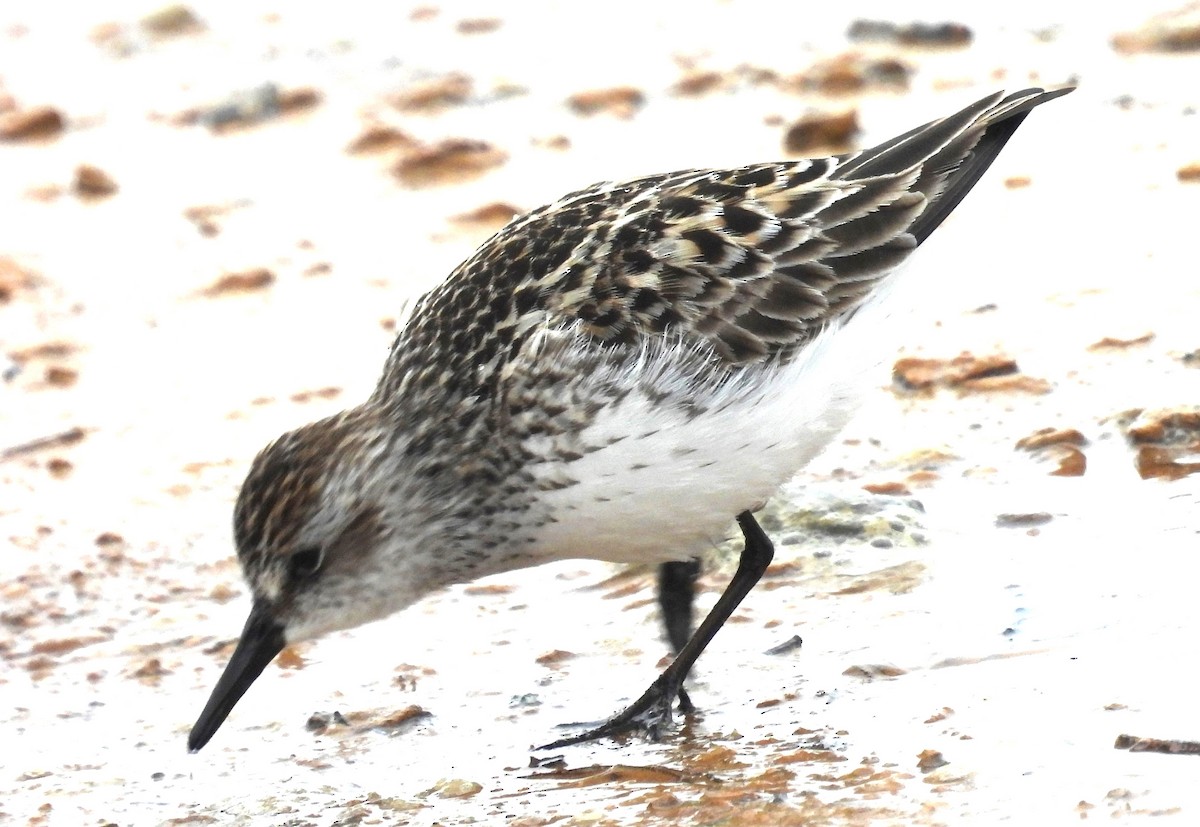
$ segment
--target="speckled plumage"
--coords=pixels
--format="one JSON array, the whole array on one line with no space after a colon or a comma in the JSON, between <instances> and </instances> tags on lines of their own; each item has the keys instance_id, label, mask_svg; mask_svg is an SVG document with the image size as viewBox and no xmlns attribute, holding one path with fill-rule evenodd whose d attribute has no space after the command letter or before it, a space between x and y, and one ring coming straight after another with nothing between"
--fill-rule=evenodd
<instances>
[{"instance_id":1,"label":"speckled plumage","mask_svg":"<svg viewBox=\"0 0 1200 827\"><path fill-rule=\"evenodd\" d=\"M1063 93L1028 90L1003 98L999 93L864 152L833 158L755 165L724 171L692 170L588 187L512 221L419 302L391 349L378 388L365 404L282 436L256 458L235 509L235 541L256 602L243 642L253 633L279 644L390 614L438 587L491 573L571 557L659 562L687 557L740 513L750 511L835 435L853 410L853 382L824 365L837 333L958 203L1032 108ZM190 743L202 745L250 682L227 674L251 669L243 664L228 669Z\"/></svg>"}]
</instances>

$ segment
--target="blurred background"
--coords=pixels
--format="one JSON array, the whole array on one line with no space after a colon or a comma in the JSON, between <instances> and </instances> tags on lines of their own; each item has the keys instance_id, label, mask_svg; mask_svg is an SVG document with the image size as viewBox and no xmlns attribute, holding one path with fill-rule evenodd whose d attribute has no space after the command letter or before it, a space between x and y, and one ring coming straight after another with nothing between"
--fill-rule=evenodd
<instances>
[{"instance_id":1,"label":"blurred background","mask_svg":"<svg viewBox=\"0 0 1200 827\"><path fill-rule=\"evenodd\" d=\"M1199 739L1184 675L1192 645L1200 428L1200 306L1195 241L1200 203L1200 4L1015 2L989 7L938 2L797 4L749 0L583 3L40 3L9 0L0 9L0 742L0 824L308 823L836 823L1073 822L1086 815L1195 817L1199 803L1182 758L1113 750L1116 734ZM184 737L228 655L247 605L228 530L232 503L252 455L278 433L356 403L369 393L406 308L512 217L598 180L843 152L878 142L1000 89L1071 84L1079 90L1033 113L985 179L920 254L911 319L894 332L896 358L844 440L803 474L773 519L785 540L776 570L701 661L695 698L707 715L670 743L577 747L560 763L529 769L528 745L552 739L555 723L605 716L649 679L662 655L650 576L570 563L450 591L380 625L288 651L200 756L184 756ZM796 632L806 639L802 655L761 655ZM866 512L901 526L881 535L846 512ZM709 603L725 582L719 571L704 580Z\"/></svg>"}]
</instances>

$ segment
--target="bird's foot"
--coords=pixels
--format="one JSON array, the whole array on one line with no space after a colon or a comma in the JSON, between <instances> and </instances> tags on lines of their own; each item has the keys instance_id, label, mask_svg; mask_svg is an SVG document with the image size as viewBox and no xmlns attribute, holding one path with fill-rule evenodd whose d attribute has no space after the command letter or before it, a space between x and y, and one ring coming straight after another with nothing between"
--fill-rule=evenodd
<instances>
[{"instance_id":1,"label":"bird's foot","mask_svg":"<svg viewBox=\"0 0 1200 827\"><path fill-rule=\"evenodd\" d=\"M673 680L669 670L658 677L641 697L623 711L604 722L579 734L570 736L535 748L541 750L555 749L636 731L643 732L650 741L657 741L665 728L670 726L673 720L672 709L674 699L678 696L680 703L680 711L688 716L696 710L686 691Z\"/></svg>"}]
</instances>

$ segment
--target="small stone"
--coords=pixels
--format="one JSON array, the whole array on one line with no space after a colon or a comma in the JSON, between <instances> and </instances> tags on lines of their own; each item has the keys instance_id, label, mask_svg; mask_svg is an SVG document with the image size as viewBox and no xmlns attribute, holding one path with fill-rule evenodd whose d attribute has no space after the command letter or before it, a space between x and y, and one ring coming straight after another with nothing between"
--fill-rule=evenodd
<instances>
[{"instance_id":1,"label":"small stone","mask_svg":"<svg viewBox=\"0 0 1200 827\"><path fill-rule=\"evenodd\" d=\"M182 112L172 118L173 122L183 125L204 124L217 134L249 128L282 115L294 114L316 106L322 99L321 93L313 87L302 87L283 89L274 83L265 83L253 89L237 92L221 103Z\"/></svg>"},{"instance_id":2,"label":"small stone","mask_svg":"<svg viewBox=\"0 0 1200 827\"><path fill-rule=\"evenodd\" d=\"M171 670L166 669L158 658L149 658L139 667L129 675L147 685L156 686L160 683L162 677L171 674Z\"/></svg>"},{"instance_id":3,"label":"small stone","mask_svg":"<svg viewBox=\"0 0 1200 827\"><path fill-rule=\"evenodd\" d=\"M717 90L724 83L724 78L721 73L713 71L694 71L687 74L671 87L671 94L682 97L698 97Z\"/></svg>"},{"instance_id":4,"label":"small stone","mask_svg":"<svg viewBox=\"0 0 1200 827\"><path fill-rule=\"evenodd\" d=\"M317 89L310 87L296 87L279 91L277 98L276 105L280 114L292 114L312 108L319 104L322 99L322 95Z\"/></svg>"},{"instance_id":5,"label":"small stone","mask_svg":"<svg viewBox=\"0 0 1200 827\"><path fill-rule=\"evenodd\" d=\"M149 34L159 37L171 37L203 31L205 27L190 8L181 4L172 4L163 7L143 17L140 23L142 28Z\"/></svg>"},{"instance_id":6,"label":"small stone","mask_svg":"<svg viewBox=\"0 0 1200 827\"><path fill-rule=\"evenodd\" d=\"M58 479L62 479L69 475L73 469L73 465L67 460L59 457L55 457L48 460L45 467L52 477Z\"/></svg>"},{"instance_id":7,"label":"small stone","mask_svg":"<svg viewBox=\"0 0 1200 827\"><path fill-rule=\"evenodd\" d=\"M483 790L482 785L476 782L459 779L444 779L437 782L434 788L435 794L440 798L464 798L476 795Z\"/></svg>"},{"instance_id":8,"label":"small stone","mask_svg":"<svg viewBox=\"0 0 1200 827\"><path fill-rule=\"evenodd\" d=\"M240 596L241 592L224 583L220 583L213 587L209 592L208 599L217 603L225 603Z\"/></svg>"},{"instance_id":9,"label":"small stone","mask_svg":"<svg viewBox=\"0 0 1200 827\"><path fill-rule=\"evenodd\" d=\"M362 132L348 145L346 151L351 154L368 154L393 149L413 147L418 144L416 140L400 130L383 124L371 124L364 128Z\"/></svg>"},{"instance_id":10,"label":"small stone","mask_svg":"<svg viewBox=\"0 0 1200 827\"><path fill-rule=\"evenodd\" d=\"M932 23L917 22L901 25L886 21L858 19L852 23L847 33L848 40L859 42L879 42L911 47L918 47L930 49L941 48L961 48L970 45L973 39L973 31L965 24L954 22Z\"/></svg>"},{"instance_id":11,"label":"small stone","mask_svg":"<svg viewBox=\"0 0 1200 827\"><path fill-rule=\"evenodd\" d=\"M1128 338L1114 337L1105 337L1089 345L1087 349L1091 351L1119 350L1150 343L1155 337L1154 332L1147 332L1140 335Z\"/></svg>"},{"instance_id":12,"label":"small stone","mask_svg":"<svg viewBox=\"0 0 1200 827\"><path fill-rule=\"evenodd\" d=\"M405 154L392 168L393 174L405 185L416 188L463 182L479 177L489 170L504 163L507 159L507 154L483 141L464 139L448 139L431 146L419 147Z\"/></svg>"},{"instance_id":13,"label":"small stone","mask_svg":"<svg viewBox=\"0 0 1200 827\"><path fill-rule=\"evenodd\" d=\"M502 21L496 18L469 18L458 21L455 28L458 33L466 35L472 35L483 34L493 32L500 28Z\"/></svg>"},{"instance_id":14,"label":"small stone","mask_svg":"<svg viewBox=\"0 0 1200 827\"><path fill-rule=\"evenodd\" d=\"M872 680L880 678L895 678L907 674L907 670L891 664L862 664L849 667L841 674L851 677L855 677L867 680Z\"/></svg>"},{"instance_id":15,"label":"small stone","mask_svg":"<svg viewBox=\"0 0 1200 827\"><path fill-rule=\"evenodd\" d=\"M330 386L313 390L301 391L293 394L289 397L291 401L303 404L315 400L327 400L336 398L342 393L342 389L334 386Z\"/></svg>"},{"instance_id":16,"label":"small stone","mask_svg":"<svg viewBox=\"0 0 1200 827\"><path fill-rule=\"evenodd\" d=\"M44 374L45 382L49 385L56 387L69 387L75 384L78 378L78 372L73 369L57 365L51 365L46 368Z\"/></svg>"},{"instance_id":17,"label":"small stone","mask_svg":"<svg viewBox=\"0 0 1200 827\"><path fill-rule=\"evenodd\" d=\"M390 96L389 101L397 109L407 112L433 112L464 103L471 94L473 85L471 79L463 74L456 73L439 78L418 83Z\"/></svg>"},{"instance_id":18,"label":"small stone","mask_svg":"<svg viewBox=\"0 0 1200 827\"><path fill-rule=\"evenodd\" d=\"M230 294L255 292L269 287L275 280L274 274L266 268L256 268L245 271L225 274L216 280L213 284L201 291L201 295L212 298Z\"/></svg>"},{"instance_id":19,"label":"small stone","mask_svg":"<svg viewBox=\"0 0 1200 827\"><path fill-rule=\"evenodd\" d=\"M893 367L893 382L905 390L924 390L939 386L950 387L959 386L970 380L989 377L1014 375L1019 372L1016 361L1009 357L997 354L979 357L965 352L951 359L939 359L908 357L897 360Z\"/></svg>"},{"instance_id":20,"label":"small stone","mask_svg":"<svg viewBox=\"0 0 1200 827\"><path fill-rule=\"evenodd\" d=\"M576 93L568 98L567 105L579 115L593 115L603 112L622 118L631 118L645 103L645 95L638 89L631 87L616 87Z\"/></svg>"},{"instance_id":21,"label":"small stone","mask_svg":"<svg viewBox=\"0 0 1200 827\"><path fill-rule=\"evenodd\" d=\"M1059 429L1048 427L1039 430L1019 440L1016 444L1016 449L1030 452L1038 461L1053 463L1055 467L1048 473L1055 476L1082 476L1087 470L1087 459L1080 447L1089 443L1081 432L1076 429Z\"/></svg>"},{"instance_id":22,"label":"small stone","mask_svg":"<svg viewBox=\"0 0 1200 827\"><path fill-rule=\"evenodd\" d=\"M395 730L412 721L430 717L430 713L426 712L424 708L415 705L415 703L410 703L410 705L391 714L372 722L373 729L382 730ZM416 687L416 679L412 680L414 690Z\"/></svg>"},{"instance_id":23,"label":"small stone","mask_svg":"<svg viewBox=\"0 0 1200 827\"><path fill-rule=\"evenodd\" d=\"M563 650L553 650L535 658L535 662L544 666L555 666L565 661L576 657L575 653Z\"/></svg>"},{"instance_id":24,"label":"small stone","mask_svg":"<svg viewBox=\"0 0 1200 827\"><path fill-rule=\"evenodd\" d=\"M923 773L928 773L949 763L943 756L942 752L935 750L923 750L918 756L918 769Z\"/></svg>"},{"instance_id":25,"label":"small stone","mask_svg":"<svg viewBox=\"0 0 1200 827\"><path fill-rule=\"evenodd\" d=\"M55 137L65 129L65 119L57 109L46 105L13 112L0 116L0 140L15 141L34 140Z\"/></svg>"},{"instance_id":26,"label":"small stone","mask_svg":"<svg viewBox=\"0 0 1200 827\"><path fill-rule=\"evenodd\" d=\"M996 516L995 521L996 527L1025 527L1045 525L1053 520L1053 515L1046 512L1033 512L1029 513L1003 513Z\"/></svg>"},{"instance_id":27,"label":"small stone","mask_svg":"<svg viewBox=\"0 0 1200 827\"><path fill-rule=\"evenodd\" d=\"M809 155L844 152L848 149L860 130L855 109L847 112L835 114L816 114L806 116L788 127L783 139L784 151L794 155Z\"/></svg>"},{"instance_id":28,"label":"small stone","mask_svg":"<svg viewBox=\"0 0 1200 827\"><path fill-rule=\"evenodd\" d=\"M792 653L802 648L803 644L803 639L798 635L793 635L791 638L777 645L765 650L764 654L777 656Z\"/></svg>"},{"instance_id":29,"label":"small stone","mask_svg":"<svg viewBox=\"0 0 1200 827\"><path fill-rule=\"evenodd\" d=\"M1088 444L1086 437L1077 429L1060 429L1048 427L1039 430L1017 441L1016 445L1017 449L1032 451L1054 445L1084 446Z\"/></svg>"},{"instance_id":30,"label":"small stone","mask_svg":"<svg viewBox=\"0 0 1200 827\"><path fill-rule=\"evenodd\" d=\"M116 182L106 173L97 167L84 164L76 168L73 188L77 195L87 198L102 198L114 194L118 189Z\"/></svg>"},{"instance_id":31,"label":"small stone","mask_svg":"<svg viewBox=\"0 0 1200 827\"><path fill-rule=\"evenodd\" d=\"M316 712L312 714L306 722L305 726L308 731L320 734L332 727L348 727L349 723L345 717L337 710L330 712Z\"/></svg>"},{"instance_id":32,"label":"small stone","mask_svg":"<svg viewBox=\"0 0 1200 827\"><path fill-rule=\"evenodd\" d=\"M1178 457L1179 451L1153 446L1139 446L1136 457L1136 464L1139 475L1144 479L1155 478L1163 478L1172 480L1200 472L1200 462L1179 462Z\"/></svg>"},{"instance_id":33,"label":"small stone","mask_svg":"<svg viewBox=\"0 0 1200 827\"><path fill-rule=\"evenodd\" d=\"M1049 473L1054 476L1072 477L1085 475L1087 467L1087 459L1085 454L1077 448L1064 446L1057 449L1057 455L1058 467Z\"/></svg>"},{"instance_id":34,"label":"small stone","mask_svg":"<svg viewBox=\"0 0 1200 827\"><path fill-rule=\"evenodd\" d=\"M533 142L535 146L556 151L564 151L570 148L571 144L570 139L563 135L554 135L544 138L535 138Z\"/></svg>"},{"instance_id":35,"label":"small stone","mask_svg":"<svg viewBox=\"0 0 1200 827\"><path fill-rule=\"evenodd\" d=\"M289 646L284 648L280 654L275 659L274 664L280 668L290 670L300 669L305 667L306 663L297 648L293 646Z\"/></svg>"},{"instance_id":36,"label":"small stone","mask_svg":"<svg viewBox=\"0 0 1200 827\"><path fill-rule=\"evenodd\" d=\"M908 357L897 360L893 368L893 388L898 392L920 391L930 393L937 387L952 387L961 392L1019 392L1035 394L1049 393L1053 387L1048 381L1021 374L1014 359L999 354L980 357L967 353L963 353L951 360Z\"/></svg>"},{"instance_id":37,"label":"small stone","mask_svg":"<svg viewBox=\"0 0 1200 827\"><path fill-rule=\"evenodd\" d=\"M893 57L872 57L856 51L841 54L831 59L819 62L804 72L782 81L782 86L788 90L802 93L813 92L834 96L855 94L871 89L901 91L908 89L912 68Z\"/></svg>"},{"instance_id":38,"label":"small stone","mask_svg":"<svg viewBox=\"0 0 1200 827\"><path fill-rule=\"evenodd\" d=\"M863 489L873 494L893 496L907 496L911 495L911 491L902 482L894 481L889 482L869 483L862 485Z\"/></svg>"},{"instance_id":39,"label":"small stone","mask_svg":"<svg viewBox=\"0 0 1200 827\"><path fill-rule=\"evenodd\" d=\"M449 220L457 224L474 225L497 229L501 228L516 216L522 213L520 209L510 204L501 202L494 202L464 213L452 216Z\"/></svg>"}]
</instances>

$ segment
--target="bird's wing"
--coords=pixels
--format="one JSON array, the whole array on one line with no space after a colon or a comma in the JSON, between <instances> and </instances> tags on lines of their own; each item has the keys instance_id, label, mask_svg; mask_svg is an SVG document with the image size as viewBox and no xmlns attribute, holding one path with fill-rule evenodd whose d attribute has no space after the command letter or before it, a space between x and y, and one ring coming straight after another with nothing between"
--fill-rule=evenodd
<instances>
[{"instance_id":1,"label":"bird's wing","mask_svg":"<svg viewBox=\"0 0 1200 827\"><path fill-rule=\"evenodd\" d=\"M671 333L708 343L715 358L728 364L744 364L797 351L829 323L848 314L940 224L988 168L1025 116L1036 106L1070 91L1030 89L1004 97L1000 92L872 148L844 156L747 166L730 170L693 170L589 187L511 222L419 303L391 355L434 379L464 383L480 394L533 331L565 327L615 349L637 345L649 337Z\"/></svg>"}]
</instances>

